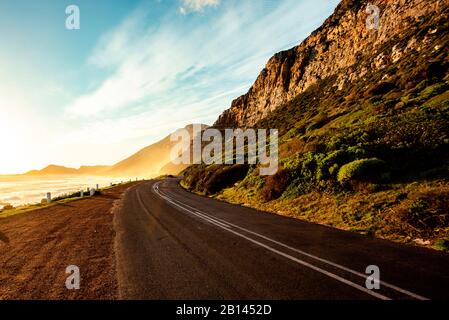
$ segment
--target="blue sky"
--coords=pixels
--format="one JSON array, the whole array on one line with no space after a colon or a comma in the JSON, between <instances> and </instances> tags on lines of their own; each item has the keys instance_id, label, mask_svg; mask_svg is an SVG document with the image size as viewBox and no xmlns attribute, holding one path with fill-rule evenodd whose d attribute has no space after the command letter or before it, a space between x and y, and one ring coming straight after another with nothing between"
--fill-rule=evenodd
<instances>
[{"instance_id":1,"label":"blue sky","mask_svg":"<svg viewBox=\"0 0 449 320\"><path fill-rule=\"evenodd\" d=\"M0 160L0 173L16 173L42 167L50 163L76 167L81 165L112 164L189 123L200 123L212 124L221 112L229 107L232 100L247 91L272 54L298 44L323 22L333 11L339 0L80 0L14 0L0 0L0 120L0 145L4 151ZM81 30L67 30L65 8L72 4L78 5L81 15Z\"/></svg>"}]
</instances>

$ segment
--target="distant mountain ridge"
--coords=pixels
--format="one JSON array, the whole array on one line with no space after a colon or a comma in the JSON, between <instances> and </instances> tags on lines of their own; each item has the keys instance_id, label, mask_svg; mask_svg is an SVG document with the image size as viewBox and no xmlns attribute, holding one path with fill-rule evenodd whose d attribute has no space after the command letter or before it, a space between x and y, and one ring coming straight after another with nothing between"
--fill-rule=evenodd
<instances>
[{"instance_id":1,"label":"distant mountain ridge","mask_svg":"<svg viewBox=\"0 0 449 320\"><path fill-rule=\"evenodd\" d=\"M40 170L33 170L24 174L27 175L98 175L103 173L107 170L111 168L110 166L82 166L77 169L63 166L55 165L50 165Z\"/></svg>"},{"instance_id":2,"label":"distant mountain ridge","mask_svg":"<svg viewBox=\"0 0 449 320\"><path fill-rule=\"evenodd\" d=\"M80 173L79 169L65 167L63 166L54 165L50 165L40 170L33 170L26 173L25 175L65 175L80 174Z\"/></svg>"},{"instance_id":3,"label":"distant mountain ridge","mask_svg":"<svg viewBox=\"0 0 449 320\"><path fill-rule=\"evenodd\" d=\"M171 163L170 158L170 153L175 143L170 141L170 135L161 140L144 148L127 158L111 166L82 166L78 169L55 165L50 165L41 170L33 170L24 174L30 176L55 175L87 175L133 177L153 177L162 174L176 174L187 167L184 165L176 165ZM184 128L192 135L193 125L189 125ZM208 126L203 124L200 126L204 129Z\"/></svg>"}]
</instances>

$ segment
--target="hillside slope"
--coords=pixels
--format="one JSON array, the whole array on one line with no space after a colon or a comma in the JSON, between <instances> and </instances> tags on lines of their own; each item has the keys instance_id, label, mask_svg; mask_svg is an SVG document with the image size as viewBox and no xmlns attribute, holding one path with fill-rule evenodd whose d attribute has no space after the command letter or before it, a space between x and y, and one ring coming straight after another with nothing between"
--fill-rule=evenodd
<instances>
[{"instance_id":1,"label":"hillside slope","mask_svg":"<svg viewBox=\"0 0 449 320\"><path fill-rule=\"evenodd\" d=\"M138 177L149 178L164 174L177 174L187 167L186 165L176 165L171 162L170 153L175 143L171 143L169 135L163 139L142 149L129 157L111 166L82 166L78 169L55 165L50 165L40 170L29 171L24 175L31 176L39 176L58 175L62 176L75 175L109 176L126 177ZM193 125L189 125L185 127L192 137ZM203 129L207 127L206 125L200 125Z\"/></svg>"},{"instance_id":2,"label":"hillside slope","mask_svg":"<svg viewBox=\"0 0 449 320\"><path fill-rule=\"evenodd\" d=\"M449 1L405 1L350 1L344 0L338 7L333 15L301 45L273 57L247 95L240 98L216 122L216 127L250 127L279 129L280 145L279 150L280 168L276 175L268 177L260 176L257 166L192 166L186 170L183 185L192 191L214 196L224 200L336 227L395 240L445 249L449 249L449 122L449 19ZM367 2L377 4L381 9L381 30L367 30L365 24Z\"/></svg>"},{"instance_id":3,"label":"hillside slope","mask_svg":"<svg viewBox=\"0 0 449 320\"><path fill-rule=\"evenodd\" d=\"M425 45L439 36L438 30L431 30L420 27L427 19L447 16L448 0L379 0L373 1L343 0L336 9L333 15L327 19L323 25L298 46L277 54L271 58L247 94L233 101L231 108L223 113L214 125L220 127L251 127L282 105L292 100L311 86L324 79L334 76L331 86L336 90L343 90L348 83L366 79L373 72L386 72L391 64L403 59L409 52L418 51ZM369 16L366 11L368 3L377 5L381 9L380 30L371 30L366 27L366 21Z\"/></svg>"},{"instance_id":4,"label":"hillside slope","mask_svg":"<svg viewBox=\"0 0 449 320\"><path fill-rule=\"evenodd\" d=\"M114 165L108 170L104 172L107 175L130 177L134 176L153 177L163 174L177 174L185 168L185 166L179 165L175 165L171 163L170 154L173 146L179 142L170 142L170 135L160 141L145 148L134 154L128 158ZM185 127L192 137L193 125L189 125ZM205 125L201 125L202 128L208 127Z\"/></svg>"}]
</instances>

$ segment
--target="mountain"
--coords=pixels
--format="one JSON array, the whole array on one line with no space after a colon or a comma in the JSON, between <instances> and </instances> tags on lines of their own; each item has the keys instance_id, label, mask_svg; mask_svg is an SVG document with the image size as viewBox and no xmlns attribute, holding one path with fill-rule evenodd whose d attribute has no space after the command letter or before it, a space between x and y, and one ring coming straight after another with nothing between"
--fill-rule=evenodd
<instances>
[{"instance_id":1,"label":"mountain","mask_svg":"<svg viewBox=\"0 0 449 320\"><path fill-rule=\"evenodd\" d=\"M177 174L187 166L179 165L175 165L171 163L170 154L173 147L178 142L171 142L170 140L171 134L160 141L142 149L128 158L114 165L103 173L106 175L132 177L152 177L164 174ZM189 125L184 128L189 132L190 136L192 136L193 129L193 125ZM207 125L201 125L203 130Z\"/></svg>"},{"instance_id":2,"label":"mountain","mask_svg":"<svg viewBox=\"0 0 449 320\"><path fill-rule=\"evenodd\" d=\"M279 169L274 176L261 176L257 165L246 166L196 165L185 169L183 185L192 191L227 201L342 229L413 244L426 245L443 250L449 249L449 135L449 1L431 0L363 0L359 1L343 0L332 15L302 43L271 58L247 94L235 100L216 122L215 127L249 127L279 130ZM380 9L380 29L367 29L367 9L371 3Z\"/></svg>"},{"instance_id":3,"label":"mountain","mask_svg":"<svg viewBox=\"0 0 449 320\"><path fill-rule=\"evenodd\" d=\"M444 53L445 43L439 39L442 30L432 28L432 24L439 25L439 21L447 18L447 0L432 0L428 1L416 0L380 0L374 1L344 0L338 6L333 15L326 20L324 24L299 45L291 49L274 55L260 74L248 93L233 101L231 107L221 115L214 125L218 127L251 127L282 105L292 100L322 79L333 77L331 87L335 90L342 91L350 83L367 80L372 73L383 72L387 78L392 72L391 67L407 57L411 52L417 52L429 46L439 52ZM366 9L369 3L376 5L381 9L380 30L369 30L366 25L368 16ZM426 23L430 19L433 23Z\"/></svg>"},{"instance_id":4,"label":"mountain","mask_svg":"<svg viewBox=\"0 0 449 320\"><path fill-rule=\"evenodd\" d=\"M89 175L108 176L131 177L143 177L145 178L157 176L163 174L177 174L186 168L188 165L176 165L171 162L170 155L172 148L177 142L173 143L170 140L171 134L160 141L146 147L136 153L112 166L82 166L78 169L54 165L50 165L41 170L34 170L24 174L29 176L44 175ZM184 128L188 131L191 137L193 130L193 125L189 125ZM200 125L203 131L208 126Z\"/></svg>"},{"instance_id":5,"label":"mountain","mask_svg":"<svg viewBox=\"0 0 449 320\"><path fill-rule=\"evenodd\" d=\"M50 165L40 170L35 170L27 172L26 175L72 175L79 174L79 172L77 169L65 167L63 166L54 165Z\"/></svg>"},{"instance_id":6,"label":"mountain","mask_svg":"<svg viewBox=\"0 0 449 320\"><path fill-rule=\"evenodd\" d=\"M40 170L33 170L24 174L27 175L100 175L110 168L109 166L82 166L78 169L61 166L55 165L50 165Z\"/></svg>"},{"instance_id":7,"label":"mountain","mask_svg":"<svg viewBox=\"0 0 449 320\"><path fill-rule=\"evenodd\" d=\"M133 177L141 176L146 177L161 175L161 169L171 163L170 158L170 154L172 147L177 143L172 143L169 136L156 143L144 148L126 159L114 165L104 172L107 175ZM180 167L173 165L170 170L164 170L163 174L176 174L186 167ZM185 127L191 136L192 133L193 125L189 125ZM202 125L203 129L206 125Z\"/></svg>"}]
</instances>

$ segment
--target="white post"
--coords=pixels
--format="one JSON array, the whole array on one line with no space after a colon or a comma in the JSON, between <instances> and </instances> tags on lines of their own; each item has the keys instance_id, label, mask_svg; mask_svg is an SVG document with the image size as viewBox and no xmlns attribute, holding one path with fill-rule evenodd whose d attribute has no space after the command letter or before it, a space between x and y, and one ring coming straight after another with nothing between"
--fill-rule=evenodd
<instances>
[{"instance_id":1,"label":"white post","mask_svg":"<svg viewBox=\"0 0 449 320\"><path fill-rule=\"evenodd\" d=\"M93 188L91 189L90 190L90 196L93 196L94 195L96 190Z\"/></svg>"},{"instance_id":2,"label":"white post","mask_svg":"<svg viewBox=\"0 0 449 320\"><path fill-rule=\"evenodd\" d=\"M47 198L47 203L51 203L51 194L49 191L46 196Z\"/></svg>"},{"instance_id":3,"label":"white post","mask_svg":"<svg viewBox=\"0 0 449 320\"><path fill-rule=\"evenodd\" d=\"M81 198L84 197L84 190L81 190L80 195Z\"/></svg>"}]
</instances>

